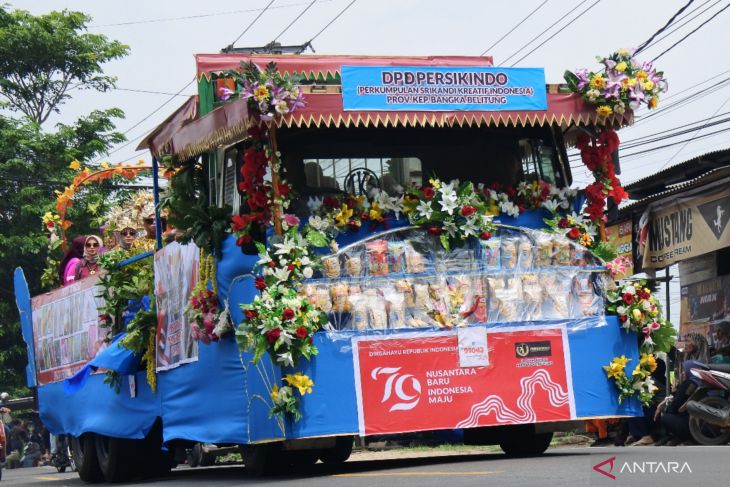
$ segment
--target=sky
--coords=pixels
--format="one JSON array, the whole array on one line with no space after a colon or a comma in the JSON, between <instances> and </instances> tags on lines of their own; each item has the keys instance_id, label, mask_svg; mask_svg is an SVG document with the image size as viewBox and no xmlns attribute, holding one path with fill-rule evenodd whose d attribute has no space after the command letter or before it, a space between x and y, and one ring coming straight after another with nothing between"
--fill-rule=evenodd
<instances>
[{"instance_id":1,"label":"sky","mask_svg":"<svg viewBox=\"0 0 730 487\"><path fill-rule=\"evenodd\" d=\"M662 27L688 0L666 0L646 4L631 0L520 0L500 1L468 0L358 0L312 41L316 54L413 55L492 55L495 65L526 67L544 67L547 83L560 83L564 71L581 68L600 69L595 56L606 56L620 47L637 47ZM120 107L127 116L116 125L133 142L115 148L105 159L111 162L149 160L148 154L134 150L138 142L186 99L182 96L172 97L173 93L194 94L194 83L183 89L195 76L194 53L217 53L239 36L271 0L256 0L220 3L185 0L124 1L18 0L9 2L10 6L39 14L62 9L85 11L93 18L88 30L130 45L131 55L105 65L105 71L118 77L118 89L106 93L78 92L49 123L68 122L96 108ZM664 72L670 86L659 107L681 99L694 91L715 86L710 92L672 110L661 111L648 118L646 108L637 112L636 124L618 132L624 143L730 111L730 84L717 84L730 76L727 35L730 19L729 8L657 60L655 66ZM341 12L352 0L306 0L277 0L238 41L235 47L262 46L275 39L284 45L301 44L311 39ZM626 184L703 153L730 147L727 132L630 157L630 153L688 139L724 128L721 124L652 144L643 145L622 151L622 181ZM728 4L728 0L697 0L637 59L650 61ZM593 177L575 160L573 173L576 184L585 186ZM302 13L289 29L279 34ZM141 90L161 93L146 93L125 90ZM548 28L566 14L565 19ZM678 300L678 288L672 295Z\"/></svg>"}]
</instances>

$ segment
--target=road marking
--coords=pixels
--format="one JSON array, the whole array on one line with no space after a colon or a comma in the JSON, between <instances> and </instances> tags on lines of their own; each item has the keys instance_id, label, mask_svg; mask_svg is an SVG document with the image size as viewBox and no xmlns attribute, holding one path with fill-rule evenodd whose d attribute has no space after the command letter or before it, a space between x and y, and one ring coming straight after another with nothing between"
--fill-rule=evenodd
<instances>
[{"instance_id":1,"label":"road marking","mask_svg":"<svg viewBox=\"0 0 730 487\"><path fill-rule=\"evenodd\" d=\"M378 473L355 473L335 474L334 477L396 477L419 476L469 476L486 475L502 473L501 471L475 471L471 472L400 472Z\"/></svg>"},{"instance_id":2,"label":"road marking","mask_svg":"<svg viewBox=\"0 0 730 487\"><path fill-rule=\"evenodd\" d=\"M32 477L37 480L51 481L64 480L68 480L68 478L58 477L42 476L38 476L36 477Z\"/></svg>"}]
</instances>

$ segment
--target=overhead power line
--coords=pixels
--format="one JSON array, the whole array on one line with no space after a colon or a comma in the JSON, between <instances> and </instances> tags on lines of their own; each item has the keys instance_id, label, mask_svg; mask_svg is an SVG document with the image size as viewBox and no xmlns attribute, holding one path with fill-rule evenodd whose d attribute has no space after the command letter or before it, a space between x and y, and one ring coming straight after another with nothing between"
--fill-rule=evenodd
<instances>
[{"instance_id":1,"label":"overhead power line","mask_svg":"<svg viewBox=\"0 0 730 487\"><path fill-rule=\"evenodd\" d=\"M652 59L652 63L653 62L660 58L665 54L672 50L675 47L686 40L688 38L695 33L729 7L730 7L730 3L727 5L713 15L708 19L699 25L698 27L691 31L676 42L671 46L657 56Z\"/></svg>"},{"instance_id":2,"label":"overhead power line","mask_svg":"<svg viewBox=\"0 0 730 487\"><path fill-rule=\"evenodd\" d=\"M193 95L182 94L178 94L167 92L154 91L148 90L135 89L131 89L115 87L113 90L118 91L122 91L140 93L151 94L162 95L186 97Z\"/></svg>"},{"instance_id":3,"label":"overhead power line","mask_svg":"<svg viewBox=\"0 0 730 487\"><path fill-rule=\"evenodd\" d=\"M637 54L644 50L656 37L658 35L665 31L675 20L681 14L692 4L694 0L690 0L674 14L664 26L658 30L647 40L643 43L636 49L635 54Z\"/></svg>"},{"instance_id":4,"label":"overhead power line","mask_svg":"<svg viewBox=\"0 0 730 487\"><path fill-rule=\"evenodd\" d=\"M210 13L184 16L159 18L153 19L145 19L133 21L105 24L97 24L88 26L88 28L97 28L123 26L142 24L166 22L183 20L187 20L223 16L227 16L240 13L244 13L259 12L265 9L260 8L256 8L254 9L245 9ZM296 2L298 3L281 4L270 8L272 9L281 9L305 5L307 2ZM321 2L330 2L333 0L318 0Z\"/></svg>"},{"instance_id":5,"label":"overhead power line","mask_svg":"<svg viewBox=\"0 0 730 487\"><path fill-rule=\"evenodd\" d=\"M307 43L312 50L315 51L312 47L312 42L328 28L356 2L356 0L352 0L349 4L338 13L335 17L310 39Z\"/></svg>"},{"instance_id":6,"label":"overhead power line","mask_svg":"<svg viewBox=\"0 0 730 487\"><path fill-rule=\"evenodd\" d=\"M296 18L291 21L273 40L271 43L273 44L299 20L316 2L318 0L312 0L312 2L307 5L299 14Z\"/></svg>"},{"instance_id":7,"label":"overhead power line","mask_svg":"<svg viewBox=\"0 0 730 487\"><path fill-rule=\"evenodd\" d=\"M573 23L584 15L599 3L602 0L597 0L584 10L556 32L539 44L529 52L512 64L510 67L513 67L548 42L556 36Z\"/></svg>"},{"instance_id":8,"label":"overhead power line","mask_svg":"<svg viewBox=\"0 0 730 487\"><path fill-rule=\"evenodd\" d=\"M699 11L702 7L712 0L706 0L703 4L699 5L693 10L687 14L687 17L696 12L699 12L689 18L684 17L677 20L683 20L683 22L679 23L671 30L667 32L662 36L654 40L651 44L647 46L645 50L650 49L654 47L659 43L670 36L677 31L701 15L715 6L723 0L717 0L711 5L703 10Z\"/></svg>"},{"instance_id":9,"label":"overhead power line","mask_svg":"<svg viewBox=\"0 0 730 487\"><path fill-rule=\"evenodd\" d=\"M486 55L485 54L497 45L521 25L526 21L542 7L546 4L548 0L544 0L543 2L534 9L511 29L491 45L483 51L480 56Z\"/></svg>"},{"instance_id":10,"label":"overhead power line","mask_svg":"<svg viewBox=\"0 0 730 487\"><path fill-rule=\"evenodd\" d=\"M242 36L248 32L248 31L261 17L269 8L273 4L275 0L271 0L267 5L248 25L239 35L228 47L223 49L223 52L232 49L237 41L241 39Z\"/></svg>"},{"instance_id":11,"label":"overhead power line","mask_svg":"<svg viewBox=\"0 0 730 487\"><path fill-rule=\"evenodd\" d=\"M569 9L564 15L554 22L539 34L535 36L529 41L508 57L503 60L501 64L505 64L511 59L520 53L524 49L538 39L544 34L552 28L559 23L573 12L582 5L589 0L582 0L579 4L574 7Z\"/></svg>"}]
</instances>

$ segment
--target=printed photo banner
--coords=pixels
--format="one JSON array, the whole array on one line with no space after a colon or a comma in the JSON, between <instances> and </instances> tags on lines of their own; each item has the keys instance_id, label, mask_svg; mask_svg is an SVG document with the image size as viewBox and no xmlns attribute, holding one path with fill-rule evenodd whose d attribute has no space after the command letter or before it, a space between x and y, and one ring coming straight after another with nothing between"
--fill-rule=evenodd
<instances>
[{"instance_id":1,"label":"printed photo banner","mask_svg":"<svg viewBox=\"0 0 730 487\"><path fill-rule=\"evenodd\" d=\"M487 337L485 341L470 339L462 343L456 331L399 334L385 337L357 337L353 339L353 351L360 435L390 434L422 430L446 429L566 420L575 419L575 406L571 379L569 346L565 327L559 325L490 329L474 327ZM472 366L476 355L482 353L484 366Z\"/></svg>"},{"instance_id":2,"label":"printed photo banner","mask_svg":"<svg viewBox=\"0 0 730 487\"><path fill-rule=\"evenodd\" d=\"M652 269L663 268L674 263L730 246L730 187L726 184L721 184L717 190L706 192L698 196L673 199L648 208L641 217L638 227L637 237L638 241L638 257L642 260L644 269Z\"/></svg>"},{"instance_id":3,"label":"printed photo banner","mask_svg":"<svg viewBox=\"0 0 730 487\"><path fill-rule=\"evenodd\" d=\"M158 321L156 341L156 371L169 370L185 363L198 361L198 344L192 337L191 321L184 311L189 297L197 282L199 259L199 248L192 243L183 246L175 241L154 254L155 289Z\"/></svg>"},{"instance_id":4,"label":"printed photo banner","mask_svg":"<svg viewBox=\"0 0 730 487\"><path fill-rule=\"evenodd\" d=\"M543 68L448 67L369 66L341 66L343 110L350 111L500 111L546 110L548 106L544 72Z\"/></svg>"},{"instance_id":5,"label":"printed photo banner","mask_svg":"<svg viewBox=\"0 0 730 487\"><path fill-rule=\"evenodd\" d=\"M32 310L33 336L38 386L63 380L73 375L97 354L102 345L103 339L98 329L98 308L103 305L103 300L95 296L102 292L98 285L99 276L92 276L48 293L32 298Z\"/></svg>"},{"instance_id":6,"label":"printed photo banner","mask_svg":"<svg viewBox=\"0 0 730 487\"><path fill-rule=\"evenodd\" d=\"M624 272L617 274L614 279L618 280L628 278L634 274L634 262L632 232L632 220L626 220L607 227L608 242L615 246L619 257L624 257L628 265Z\"/></svg>"}]
</instances>

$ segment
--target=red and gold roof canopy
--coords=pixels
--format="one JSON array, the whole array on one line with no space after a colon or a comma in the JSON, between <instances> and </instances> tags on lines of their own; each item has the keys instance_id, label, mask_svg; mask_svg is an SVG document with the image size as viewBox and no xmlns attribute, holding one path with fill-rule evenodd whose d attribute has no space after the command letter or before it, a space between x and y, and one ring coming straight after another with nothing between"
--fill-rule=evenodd
<instances>
[{"instance_id":1,"label":"red and gold roof canopy","mask_svg":"<svg viewBox=\"0 0 730 487\"><path fill-rule=\"evenodd\" d=\"M215 73L240 67L241 63L251 61L260 67L275 61L280 72L301 77L315 84L304 86L307 106L278 120L278 125L288 127L440 127L500 127L557 126L567 129L571 127L596 125L598 121L594 108L586 104L578 95L558 92L558 85L548 85L548 110L528 111L344 111L338 84L341 65L406 66L469 66L492 67L492 57L462 57L456 56L400 57L256 55L226 54L196 55L198 77L207 77ZM243 138L251 121L245 100L235 100L219 107L202 117L196 118L195 100L194 96L143 140L138 148L149 148L154 155L173 154L183 159L196 156L220 146L234 143ZM607 122L616 127L631 123L632 114L628 112L622 117L617 117Z\"/></svg>"}]
</instances>

